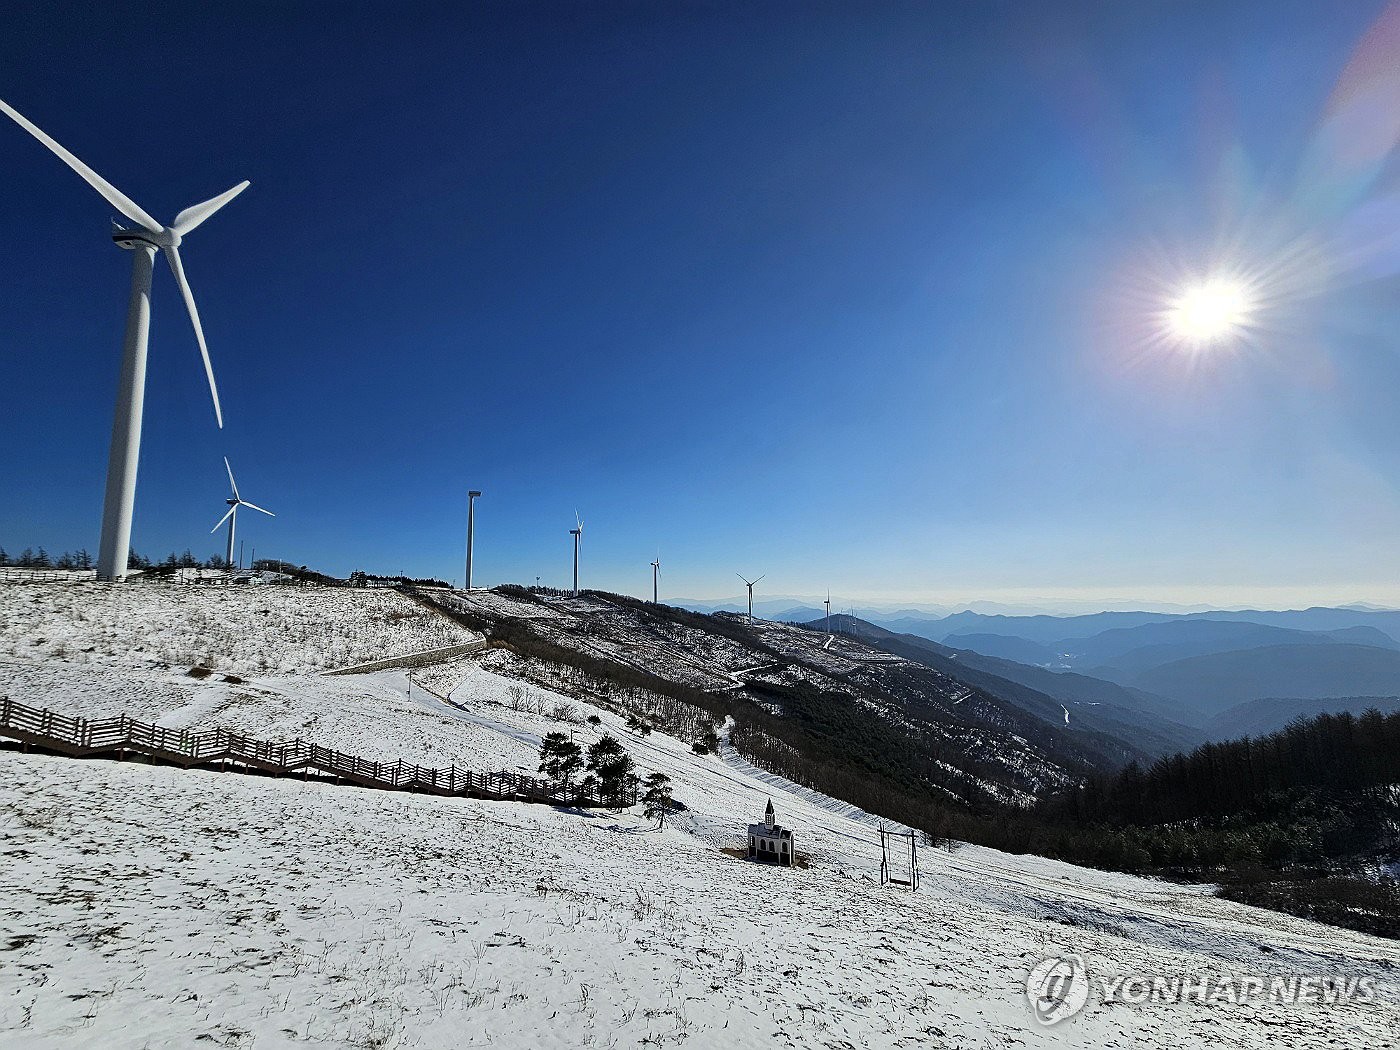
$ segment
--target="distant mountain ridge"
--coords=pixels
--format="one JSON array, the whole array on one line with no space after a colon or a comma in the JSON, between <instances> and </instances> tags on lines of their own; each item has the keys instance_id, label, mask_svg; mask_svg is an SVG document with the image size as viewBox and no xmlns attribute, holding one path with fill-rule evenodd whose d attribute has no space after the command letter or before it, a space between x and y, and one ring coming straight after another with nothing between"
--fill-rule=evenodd
<instances>
[{"instance_id":1,"label":"distant mountain ridge","mask_svg":"<svg viewBox=\"0 0 1400 1050\"><path fill-rule=\"evenodd\" d=\"M1359 716L1372 708L1386 714L1400 710L1400 696L1384 697L1350 697L1319 699L1297 699L1263 698L1245 702L1220 713L1206 724L1207 735L1212 739L1225 739L1264 735L1278 731L1299 718L1308 719L1321 714L1338 714L1346 712Z\"/></svg>"},{"instance_id":2,"label":"distant mountain ridge","mask_svg":"<svg viewBox=\"0 0 1400 1050\"><path fill-rule=\"evenodd\" d=\"M1400 695L1400 652L1388 648L1338 644L1324 645L1287 645L1212 654L1172 662L1148 669L1133 679L1134 686L1162 695L1189 700L1212 715L1245 701L1283 696L1300 699L1322 699L1335 697Z\"/></svg>"},{"instance_id":3,"label":"distant mountain ridge","mask_svg":"<svg viewBox=\"0 0 1400 1050\"><path fill-rule=\"evenodd\" d=\"M1077 675L1065 675L967 652L960 652L916 636L891 632L867 621L845 615L831 617L834 630L935 669L1015 703L1045 721L1104 734L1133 741L1137 748L1156 756L1193 748L1205 739L1201 731L1174 718L1174 705L1169 701Z\"/></svg>"}]
</instances>

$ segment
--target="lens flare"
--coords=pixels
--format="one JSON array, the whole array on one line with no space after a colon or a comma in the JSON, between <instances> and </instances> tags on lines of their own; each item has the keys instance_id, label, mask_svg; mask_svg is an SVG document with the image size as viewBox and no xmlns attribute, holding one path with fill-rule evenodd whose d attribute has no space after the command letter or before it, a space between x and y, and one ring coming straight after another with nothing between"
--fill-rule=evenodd
<instances>
[{"instance_id":1,"label":"lens flare","mask_svg":"<svg viewBox=\"0 0 1400 1050\"><path fill-rule=\"evenodd\" d=\"M1168 304L1164 317L1169 331L1176 340L1195 346L1220 344L1240 335L1249 324L1255 305L1247 286L1238 279L1213 278L1187 288Z\"/></svg>"}]
</instances>

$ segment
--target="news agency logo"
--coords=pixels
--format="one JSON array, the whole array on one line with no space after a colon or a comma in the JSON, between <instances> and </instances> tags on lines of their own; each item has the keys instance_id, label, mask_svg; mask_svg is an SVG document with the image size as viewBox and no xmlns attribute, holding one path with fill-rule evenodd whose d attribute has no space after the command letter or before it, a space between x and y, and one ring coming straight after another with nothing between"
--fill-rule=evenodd
<instances>
[{"instance_id":1,"label":"news agency logo","mask_svg":"<svg viewBox=\"0 0 1400 1050\"><path fill-rule=\"evenodd\" d=\"M1374 997L1374 979L1363 976L1248 975L1154 974L1133 973L1092 981L1080 954L1058 954L1044 958L1031 969L1026 980L1026 995L1038 1023L1049 1028L1082 1012L1096 986L1098 1001L1136 1006L1152 1003L1241 1004L1267 1002L1288 1005L1306 1004L1328 1006L1355 1000L1368 1001Z\"/></svg>"},{"instance_id":2,"label":"news agency logo","mask_svg":"<svg viewBox=\"0 0 1400 1050\"><path fill-rule=\"evenodd\" d=\"M1038 1022L1045 1026L1052 1026L1079 1013L1087 1003L1090 989L1090 980L1082 957L1078 955L1049 956L1033 967L1027 978L1026 993Z\"/></svg>"}]
</instances>

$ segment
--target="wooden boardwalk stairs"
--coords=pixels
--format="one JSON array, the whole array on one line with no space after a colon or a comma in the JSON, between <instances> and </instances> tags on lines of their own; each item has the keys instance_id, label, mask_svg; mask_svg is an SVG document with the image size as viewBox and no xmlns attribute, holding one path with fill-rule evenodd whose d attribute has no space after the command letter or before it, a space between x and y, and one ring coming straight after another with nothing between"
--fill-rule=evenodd
<instances>
[{"instance_id":1,"label":"wooden boardwalk stairs","mask_svg":"<svg viewBox=\"0 0 1400 1050\"><path fill-rule=\"evenodd\" d=\"M94 719L67 716L0 698L0 737L43 752L82 758L135 759L179 767L222 770L278 777L297 774L362 787L438 795L583 807L600 807L610 803L575 787L511 772L478 773L453 766L434 768L402 762L373 761L298 739L270 743L224 729L195 730L167 728L125 717ZM635 804L635 790L620 803Z\"/></svg>"}]
</instances>

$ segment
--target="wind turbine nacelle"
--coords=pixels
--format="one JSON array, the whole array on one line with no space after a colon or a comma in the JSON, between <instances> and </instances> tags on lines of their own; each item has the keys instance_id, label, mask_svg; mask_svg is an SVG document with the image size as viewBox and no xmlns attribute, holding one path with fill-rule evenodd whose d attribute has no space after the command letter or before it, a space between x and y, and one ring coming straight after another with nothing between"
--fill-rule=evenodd
<instances>
[{"instance_id":1,"label":"wind turbine nacelle","mask_svg":"<svg viewBox=\"0 0 1400 1050\"><path fill-rule=\"evenodd\" d=\"M178 247L182 240L180 235L169 229L165 229L158 233L140 228L127 229L114 222L112 236L114 242L124 249L131 250L141 245L147 245L160 249Z\"/></svg>"}]
</instances>

